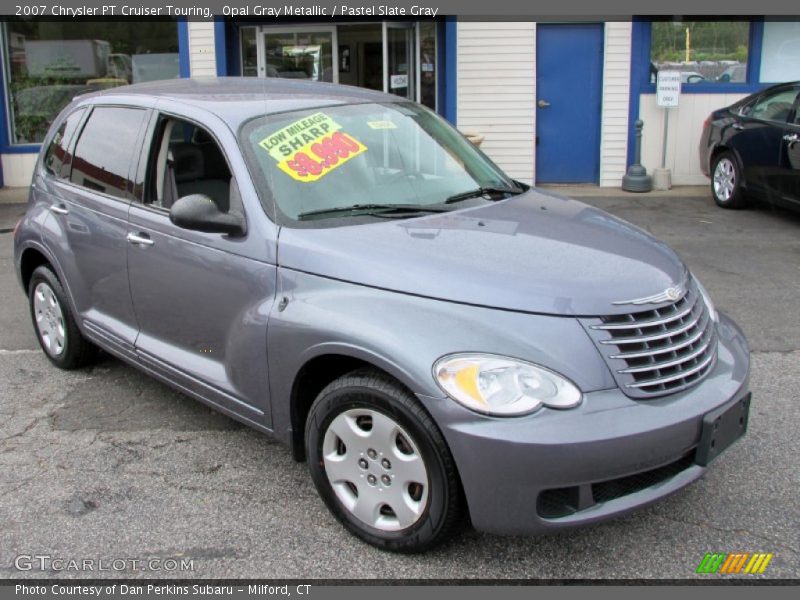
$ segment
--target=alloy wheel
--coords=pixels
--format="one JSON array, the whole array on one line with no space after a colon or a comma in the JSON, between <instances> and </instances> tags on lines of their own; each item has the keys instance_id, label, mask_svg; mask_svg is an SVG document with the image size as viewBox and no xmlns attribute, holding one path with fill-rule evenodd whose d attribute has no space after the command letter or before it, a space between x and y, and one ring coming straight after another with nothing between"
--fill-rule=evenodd
<instances>
[{"instance_id":1,"label":"alloy wheel","mask_svg":"<svg viewBox=\"0 0 800 600\"><path fill-rule=\"evenodd\" d=\"M726 202L732 198L736 187L736 171L732 160L726 157L720 159L716 165L713 176L714 193L719 200Z\"/></svg>"}]
</instances>

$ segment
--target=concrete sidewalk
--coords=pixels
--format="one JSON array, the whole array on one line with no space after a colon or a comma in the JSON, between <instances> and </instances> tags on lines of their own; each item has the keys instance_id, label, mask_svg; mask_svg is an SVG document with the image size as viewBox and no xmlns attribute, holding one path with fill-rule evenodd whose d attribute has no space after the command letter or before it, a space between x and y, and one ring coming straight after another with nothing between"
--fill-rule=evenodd
<instances>
[{"instance_id":1,"label":"concrete sidewalk","mask_svg":"<svg viewBox=\"0 0 800 600\"><path fill-rule=\"evenodd\" d=\"M9 204L26 203L28 198L28 192L29 188L27 187L0 187L0 204Z\"/></svg>"},{"instance_id":2,"label":"concrete sidewalk","mask_svg":"<svg viewBox=\"0 0 800 600\"><path fill-rule=\"evenodd\" d=\"M556 192L565 196L576 198L630 197L639 199L672 197L677 198L687 198L710 197L710 189L709 185L699 186L676 186L669 190L657 190L641 193L624 191L617 187L601 187L594 185L578 185L544 184L538 187Z\"/></svg>"},{"instance_id":3,"label":"concrete sidewalk","mask_svg":"<svg viewBox=\"0 0 800 600\"><path fill-rule=\"evenodd\" d=\"M570 185L548 184L539 187L556 192L565 196L576 198L630 197L639 199L673 197L678 198L690 198L705 197L710 195L709 186L677 186L665 191L654 191L643 193L636 193L626 192L617 187L601 187L593 185ZM14 204L27 202L28 194L28 187L2 187L0 191L0 204Z\"/></svg>"}]
</instances>

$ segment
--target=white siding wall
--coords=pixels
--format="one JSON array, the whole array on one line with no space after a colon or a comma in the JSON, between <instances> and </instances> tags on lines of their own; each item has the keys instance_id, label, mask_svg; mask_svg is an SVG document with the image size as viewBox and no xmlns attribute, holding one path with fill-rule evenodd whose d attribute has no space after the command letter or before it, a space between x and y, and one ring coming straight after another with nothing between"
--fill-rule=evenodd
<instances>
[{"instance_id":1,"label":"white siding wall","mask_svg":"<svg viewBox=\"0 0 800 600\"><path fill-rule=\"evenodd\" d=\"M191 76L216 76L216 67L214 25L214 21L188 21L188 37L189 47L190 69Z\"/></svg>"},{"instance_id":2,"label":"white siding wall","mask_svg":"<svg viewBox=\"0 0 800 600\"><path fill-rule=\"evenodd\" d=\"M698 147L704 121L712 111L729 105L746 96L746 94L681 94L679 107L670 110L666 160L666 167L671 170L672 185L705 185L708 181L699 168ZM644 123L642 146L642 163L650 172L655 168L661 168L663 137L664 109L657 106L655 94L641 94L639 114Z\"/></svg>"},{"instance_id":3,"label":"white siding wall","mask_svg":"<svg viewBox=\"0 0 800 600\"><path fill-rule=\"evenodd\" d=\"M38 155L36 154L2 154L0 158L2 161L3 185L10 187L21 187L30 185L34 168Z\"/></svg>"},{"instance_id":4,"label":"white siding wall","mask_svg":"<svg viewBox=\"0 0 800 600\"><path fill-rule=\"evenodd\" d=\"M534 176L535 80L535 22L459 22L457 32L457 126L463 132L475 132L485 136L482 149L512 177L531 184Z\"/></svg>"},{"instance_id":5,"label":"white siding wall","mask_svg":"<svg viewBox=\"0 0 800 600\"><path fill-rule=\"evenodd\" d=\"M600 171L600 186L620 186L626 170L628 129L632 24L628 22L606 22L605 28L603 90L601 122Z\"/></svg>"}]
</instances>

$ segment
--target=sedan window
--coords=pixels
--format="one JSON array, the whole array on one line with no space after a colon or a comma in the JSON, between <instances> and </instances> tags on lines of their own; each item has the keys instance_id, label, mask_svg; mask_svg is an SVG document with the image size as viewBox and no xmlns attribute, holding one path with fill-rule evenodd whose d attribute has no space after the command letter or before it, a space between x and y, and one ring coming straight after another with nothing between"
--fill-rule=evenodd
<instances>
[{"instance_id":1,"label":"sedan window","mask_svg":"<svg viewBox=\"0 0 800 600\"><path fill-rule=\"evenodd\" d=\"M758 119L785 123L789 116L798 93L798 90L792 88L783 90L766 96L757 101L749 112L747 116Z\"/></svg>"}]
</instances>

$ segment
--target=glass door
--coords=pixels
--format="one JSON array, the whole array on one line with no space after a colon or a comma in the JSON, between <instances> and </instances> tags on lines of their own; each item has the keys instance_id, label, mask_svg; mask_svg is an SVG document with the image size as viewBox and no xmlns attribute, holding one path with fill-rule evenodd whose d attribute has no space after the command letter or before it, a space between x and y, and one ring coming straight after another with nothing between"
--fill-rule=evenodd
<instances>
[{"instance_id":1,"label":"glass door","mask_svg":"<svg viewBox=\"0 0 800 600\"><path fill-rule=\"evenodd\" d=\"M259 76L301 79L338 83L338 69L333 67L338 64L336 26L329 27L306 27L274 29L266 27L262 29L262 50L259 54Z\"/></svg>"},{"instance_id":2,"label":"glass door","mask_svg":"<svg viewBox=\"0 0 800 600\"><path fill-rule=\"evenodd\" d=\"M416 81L416 29L414 23L384 22L383 48L384 62L384 91L413 100L416 99L415 89Z\"/></svg>"}]
</instances>

